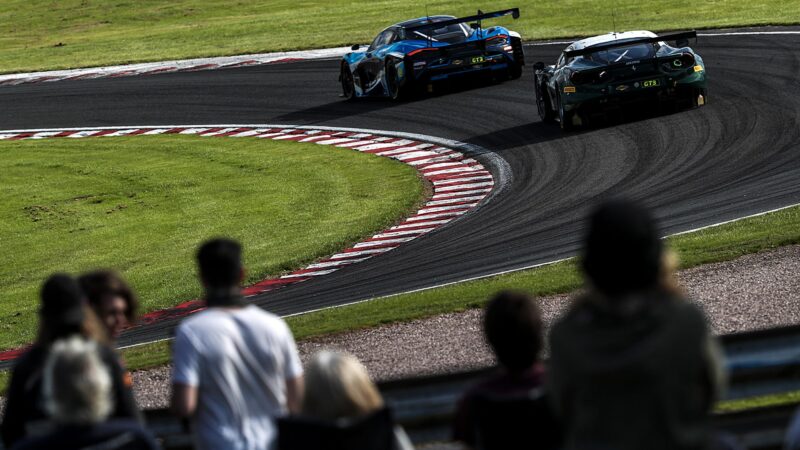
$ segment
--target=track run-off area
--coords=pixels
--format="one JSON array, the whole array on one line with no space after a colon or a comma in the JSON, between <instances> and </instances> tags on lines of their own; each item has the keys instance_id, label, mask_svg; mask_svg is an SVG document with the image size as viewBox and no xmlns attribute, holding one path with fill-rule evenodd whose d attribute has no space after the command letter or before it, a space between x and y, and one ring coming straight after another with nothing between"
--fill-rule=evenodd
<instances>
[{"instance_id":1,"label":"track run-off area","mask_svg":"<svg viewBox=\"0 0 800 450\"><path fill-rule=\"evenodd\" d=\"M468 90L430 95L405 103L376 100L346 102L339 98L338 60L334 59L141 76L73 80L0 87L0 130L94 127L170 126L174 124L261 124L306 126L321 130L332 127L378 130L434 137L475 151L469 155L491 172L496 182L490 197L473 211L390 252L312 280L254 296L251 300L271 311L285 316L532 266L574 256L580 247L587 211L601 199L619 194L639 199L654 209L667 235L800 203L800 34L796 27L704 33L692 47L704 57L709 78L709 104L703 108L641 119L631 118L607 126L563 133L556 126L539 122L534 99L532 62L553 63L565 44L526 44L526 69L522 79ZM119 341L124 346L168 338L178 317L130 329Z\"/></svg>"}]
</instances>

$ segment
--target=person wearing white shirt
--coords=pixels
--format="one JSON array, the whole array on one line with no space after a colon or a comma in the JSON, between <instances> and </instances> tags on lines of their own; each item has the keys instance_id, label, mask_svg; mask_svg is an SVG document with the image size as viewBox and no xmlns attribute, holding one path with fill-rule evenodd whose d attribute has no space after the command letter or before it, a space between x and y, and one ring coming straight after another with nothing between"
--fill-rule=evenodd
<instances>
[{"instance_id":1,"label":"person wearing white shirt","mask_svg":"<svg viewBox=\"0 0 800 450\"><path fill-rule=\"evenodd\" d=\"M299 411L303 388L303 370L292 334L282 319L255 306L246 304L241 294L240 285L244 277L240 244L228 239L214 239L202 245L197 254L200 276L206 290L205 302L208 308L184 320L177 329L173 349L174 356L172 410L176 415L193 419L196 448L200 450L226 449L233 450L274 450L277 440L275 418Z\"/></svg>"}]
</instances>

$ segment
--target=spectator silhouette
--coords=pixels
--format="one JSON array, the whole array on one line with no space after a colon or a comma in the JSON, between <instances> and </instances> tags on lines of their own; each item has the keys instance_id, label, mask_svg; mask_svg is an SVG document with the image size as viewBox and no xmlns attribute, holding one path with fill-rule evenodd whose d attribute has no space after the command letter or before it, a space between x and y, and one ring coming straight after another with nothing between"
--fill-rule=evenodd
<instances>
[{"instance_id":1,"label":"spectator silhouette","mask_svg":"<svg viewBox=\"0 0 800 450\"><path fill-rule=\"evenodd\" d=\"M1 431L4 444L9 449L20 439L47 425L49 421L49 415L44 407L44 399L42 393L42 379L44 364L55 341L72 336L82 336L102 343L107 338L90 309L86 306L84 296L77 282L68 275L56 274L46 280L41 289L41 300L39 334L35 343L17 361L13 370L7 394L7 402ZM101 345L99 349L101 359L108 370L112 383L112 391L114 400L111 417L140 420L140 414L135 403L131 388L130 378L122 367L116 354L111 348Z\"/></svg>"},{"instance_id":2,"label":"spectator silhouette","mask_svg":"<svg viewBox=\"0 0 800 450\"><path fill-rule=\"evenodd\" d=\"M302 404L302 418L283 419L280 425L280 450L297 449L322 450L326 449L373 450L412 450L413 446L402 428L394 424L379 392L363 365L352 355L331 351L322 351L313 356L306 370L306 389Z\"/></svg>"},{"instance_id":3,"label":"spectator silhouette","mask_svg":"<svg viewBox=\"0 0 800 450\"><path fill-rule=\"evenodd\" d=\"M544 370L540 360L543 326L540 311L534 299L526 294L514 292L500 292L491 299L486 308L484 319L484 330L486 338L500 365L496 374L468 390L457 404L453 433L454 438L472 447L482 449L497 449L531 448L546 449L557 448L561 440L561 433L543 392Z\"/></svg>"},{"instance_id":4,"label":"spectator silhouette","mask_svg":"<svg viewBox=\"0 0 800 450\"><path fill-rule=\"evenodd\" d=\"M105 327L110 338L116 340L123 330L134 323L138 307L138 301L132 290L118 274L109 270L98 270L81 275L78 280L87 297L89 304Z\"/></svg>"},{"instance_id":5,"label":"spectator silhouette","mask_svg":"<svg viewBox=\"0 0 800 450\"><path fill-rule=\"evenodd\" d=\"M240 244L228 239L214 239L203 244L197 254L200 278L206 290L205 301L208 308L185 319L177 329L173 350L174 363L172 409L176 415L193 418L196 449L244 449L255 450L273 448L276 437L275 418L298 410L302 391L302 368L292 334L283 320L253 305L246 304L241 293L240 284L244 277Z\"/></svg>"},{"instance_id":6,"label":"spectator silhouette","mask_svg":"<svg viewBox=\"0 0 800 450\"><path fill-rule=\"evenodd\" d=\"M722 378L719 347L709 333L703 313L684 298L668 281L670 277L656 225L647 210L635 203L623 200L614 200L603 204L591 214L582 262L589 292L577 299L551 331L551 356L548 379L556 408L565 426L566 449L669 450L705 449L711 445L709 412L718 394Z\"/></svg>"},{"instance_id":7,"label":"spectator silhouette","mask_svg":"<svg viewBox=\"0 0 800 450\"><path fill-rule=\"evenodd\" d=\"M108 369L102 361L98 344L77 335L65 339L55 342L52 346L44 366L43 375L43 394L44 406L52 419L52 430L40 436L31 436L20 441L14 446L13 450L43 450L56 448L66 450L92 449L115 450L154 450L160 448L152 437L138 422L130 419L117 419L107 420L113 408L112 380Z\"/></svg>"}]
</instances>

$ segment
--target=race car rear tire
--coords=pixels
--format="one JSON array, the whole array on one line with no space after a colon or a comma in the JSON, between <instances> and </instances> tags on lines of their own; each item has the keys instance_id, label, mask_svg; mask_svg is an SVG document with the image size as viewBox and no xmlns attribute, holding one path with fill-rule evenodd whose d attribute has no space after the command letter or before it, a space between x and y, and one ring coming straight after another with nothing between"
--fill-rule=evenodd
<instances>
[{"instance_id":1,"label":"race car rear tire","mask_svg":"<svg viewBox=\"0 0 800 450\"><path fill-rule=\"evenodd\" d=\"M546 92L547 86L543 85L536 88L535 90L537 105L537 109L542 122L551 123L555 121L555 114L552 107L549 97Z\"/></svg>"},{"instance_id":2,"label":"race car rear tire","mask_svg":"<svg viewBox=\"0 0 800 450\"><path fill-rule=\"evenodd\" d=\"M385 75L387 88L390 99L397 101L405 99L408 91L407 86L402 86L397 78L397 71L395 65L388 61L385 67Z\"/></svg>"},{"instance_id":3,"label":"race car rear tire","mask_svg":"<svg viewBox=\"0 0 800 450\"><path fill-rule=\"evenodd\" d=\"M564 131L569 131L573 129L573 112L569 112L564 109L563 105L560 95L558 97L558 107L560 128Z\"/></svg>"},{"instance_id":4,"label":"race car rear tire","mask_svg":"<svg viewBox=\"0 0 800 450\"><path fill-rule=\"evenodd\" d=\"M340 79L342 87L342 91L343 97L347 100L352 100L356 97L354 79L352 73L346 64L342 64L341 71Z\"/></svg>"},{"instance_id":5,"label":"race car rear tire","mask_svg":"<svg viewBox=\"0 0 800 450\"><path fill-rule=\"evenodd\" d=\"M523 68L522 64L514 63L510 66L509 71L509 77L511 80L520 79L523 73Z\"/></svg>"}]
</instances>

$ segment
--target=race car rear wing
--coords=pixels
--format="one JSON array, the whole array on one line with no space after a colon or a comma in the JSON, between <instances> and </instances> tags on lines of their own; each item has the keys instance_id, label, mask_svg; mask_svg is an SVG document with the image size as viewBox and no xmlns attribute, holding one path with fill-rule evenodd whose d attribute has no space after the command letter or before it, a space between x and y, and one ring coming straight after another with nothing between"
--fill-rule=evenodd
<instances>
[{"instance_id":1,"label":"race car rear wing","mask_svg":"<svg viewBox=\"0 0 800 450\"><path fill-rule=\"evenodd\" d=\"M687 32L674 33L653 37L648 37L617 41L597 45L577 50L565 51L563 56L570 58L594 53L615 48L626 47L633 45L640 44L653 43L665 41L680 41L698 37L696 31Z\"/></svg>"},{"instance_id":2,"label":"race car rear wing","mask_svg":"<svg viewBox=\"0 0 800 450\"><path fill-rule=\"evenodd\" d=\"M513 9L502 10L486 13L482 13L481 11L476 15L442 21L432 22L422 24L413 26L405 27L405 30L410 31L419 31L424 29L437 28L461 23L472 22L479 22L485 19L497 18L510 15L515 19L519 18L520 15L519 8L511 8Z\"/></svg>"}]
</instances>

